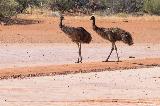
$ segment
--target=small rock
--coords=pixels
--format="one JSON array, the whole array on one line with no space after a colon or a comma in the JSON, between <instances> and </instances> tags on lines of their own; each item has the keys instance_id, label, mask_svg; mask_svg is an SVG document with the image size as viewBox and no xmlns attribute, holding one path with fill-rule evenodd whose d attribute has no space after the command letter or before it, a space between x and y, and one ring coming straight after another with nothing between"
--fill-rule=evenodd
<instances>
[{"instance_id":1,"label":"small rock","mask_svg":"<svg viewBox=\"0 0 160 106\"><path fill-rule=\"evenodd\" d=\"M129 56L129 58L136 58L133 56Z\"/></svg>"},{"instance_id":2,"label":"small rock","mask_svg":"<svg viewBox=\"0 0 160 106\"><path fill-rule=\"evenodd\" d=\"M140 63L137 65L145 65L141 63Z\"/></svg>"},{"instance_id":3,"label":"small rock","mask_svg":"<svg viewBox=\"0 0 160 106\"><path fill-rule=\"evenodd\" d=\"M152 48L148 46L147 48Z\"/></svg>"},{"instance_id":4,"label":"small rock","mask_svg":"<svg viewBox=\"0 0 160 106\"><path fill-rule=\"evenodd\" d=\"M123 22L130 22L128 20L124 20Z\"/></svg>"}]
</instances>

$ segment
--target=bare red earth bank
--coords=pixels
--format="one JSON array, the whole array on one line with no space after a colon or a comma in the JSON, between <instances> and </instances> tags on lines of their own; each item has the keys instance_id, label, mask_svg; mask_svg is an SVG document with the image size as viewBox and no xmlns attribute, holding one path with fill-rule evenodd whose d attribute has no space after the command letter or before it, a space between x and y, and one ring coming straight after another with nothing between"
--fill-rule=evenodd
<instances>
[{"instance_id":1,"label":"bare red earth bank","mask_svg":"<svg viewBox=\"0 0 160 106\"><path fill-rule=\"evenodd\" d=\"M59 29L59 18L57 17L41 17L24 16L19 18L24 18L29 19L43 21L41 22L36 24L32 24L24 23L28 25L18 25L4 26L0 26L0 42L7 43L71 43L70 39ZM160 21L159 17L153 17L131 18L133 17L127 18L101 17L97 17L96 23L98 26L105 27L119 27L124 29L128 31L133 35L134 41L136 43L160 43ZM92 29L92 25L89 16L85 17L72 17L66 16L64 22L67 25L76 27L81 26L85 27L92 35L93 39L92 43L105 43L106 41L104 40L95 33Z\"/></svg>"},{"instance_id":2,"label":"bare red earth bank","mask_svg":"<svg viewBox=\"0 0 160 106\"><path fill-rule=\"evenodd\" d=\"M16 78L32 77L39 76L53 75L64 74L74 73L85 72L105 71L112 71L122 69L120 70L131 69L142 68L149 67L160 66L160 59L158 58L152 58L148 59L141 59L129 61L117 62L95 62L91 63L73 64L55 65L43 66L31 67L15 68L1 69L0 72L0 77L1 79Z\"/></svg>"},{"instance_id":3,"label":"bare red earth bank","mask_svg":"<svg viewBox=\"0 0 160 106\"><path fill-rule=\"evenodd\" d=\"M0 42L3 43L71 43L70 39L59 29L59 18L55 17L41 17L23 16L22 18L37 20L43 21L41 22L36 24L20 25L0 26ZM92 63L74 64L66 65L56 65L46 66L28 67L20 68L8 69L4 69L0 70L0 76L3 80L3 78L18 77L33 76L38 75L36 76L42 75L59 74L63 73L64 74L68 73L83 72L97 71L108 70L125 69L145 67L154 66L159 66L160 64L160 59L158 58L156 59L145 59L141 60L125 61L117 63L118 62L112 62L104 63L100 62ZM116 18L98 17L96 22L98 26L105 27L119 27L124 29L128 31L133 35L134 41L136 43L160 43L160 21L159 16L156 20L156 18L146 18L148 17L140 18ZM90 18L91 17L70 17L66 16L64 22L65 24L71 26L76 26L74 27L82 26L86 28L89 32L91 32L93 39L92 43L105 43L106 41L97 35L92 29Z\"/></svg>"}]
</instances>

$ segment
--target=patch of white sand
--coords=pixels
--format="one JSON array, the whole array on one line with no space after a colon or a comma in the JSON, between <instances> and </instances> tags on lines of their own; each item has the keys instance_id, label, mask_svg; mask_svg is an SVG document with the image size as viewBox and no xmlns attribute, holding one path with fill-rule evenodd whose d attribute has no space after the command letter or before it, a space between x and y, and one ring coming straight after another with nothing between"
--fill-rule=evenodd
<instances>
[{"instance_id":1,"label":"patch of white sand","mask_svg":"<svg viewBox=\"0 0 160 106\"><path fill-rule=\"evenodd\" d=\"M23 79L18 79L0 80L0 103L3 106L107 106L135 106L158 106L155 102L130 104L124 103L96 102L79 102L85 100L94 100L117 99L125 99L129 100L140 99L151 99L153 100L160 99L160 70L159 66L154 68L133 69L129 70L109 71L102 72L82 73L77 74L61 75L53 76L39 77Z\"/></svg>"},{"instance_id":2,"label":"patch of white sand","mask_svg":"<svg viewBox=\"0 0 160 106\"><path fill-rule=\"evenodd\" d=\"M73 63L77 61L78 55L78 49L76 44L36 44L32 43L34 44L0 44L0 68L11 68L18 67L31 66L35 66L57 64L68 64ZM136 59L143 58L160 57L160 45L158 44L152 45L154 44L136 44L132 46L130 46L123 44L117 44L119 55L121 60L125 59L129 59L129 56L132 56L136 58ZM110 42L109 44L83 44L82 46L82 50L83 62L96 61L102 61L106 59L110 52L111 46ZM115 51L114 51L110 58L110 60L117 60L116 56Z\"/></svg>"}]
</instances>

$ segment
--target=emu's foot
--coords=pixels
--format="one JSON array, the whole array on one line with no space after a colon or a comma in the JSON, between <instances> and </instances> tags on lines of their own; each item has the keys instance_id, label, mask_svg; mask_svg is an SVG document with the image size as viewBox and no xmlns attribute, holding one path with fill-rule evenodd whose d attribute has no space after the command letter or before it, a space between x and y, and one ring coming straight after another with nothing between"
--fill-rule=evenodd
<instances>
[{"instance_id":1,"label":"emu's foot","mask_svg":"<svg viewBox=\"0 0 160 106\"><path fill-rule=\"evenodd\" d=\"M117 62L120 62L119 57L118 58Z\"/></svg>"},{"instance_id":2,"label":"emu's foot","mask_svg":"<svg viewBox=\"0 0 160 106\"><path fill-rule=\"evenodd\" d=\"M77 63L82 63L82 61L76 61L78 62L74 62Z\"/></svg>"},{"instance_id":3,"label":"emu's foot","mask_svg":"<svg viewBox=\"0 0 160 106\"><path fill-rule=\"evenodd\" d=\"M78 57L78 61L74 63L82 63L82 59L81 62Z\"/></svg>"},{"instance_id":4,"label":"emu's foot","mask_svg":"<svg viewBox=\"0 0 160 106\"><path fill-rule=\"evenodd\" d=\"M77 63L79 63L79 61L74 62Z\"/></svg>"},{"instance_id":5,"label":"emu's foot","mask_svg":"<svg viewBox=\"0 0 160 106\"><path fill-rule=\"evenodd\" d=\"M119 56L118 59L116 62L121 62L123 61L120 61Z\"/></svg>"},{"instance_id":6,"label":"emu's foot","mask_svg":"<svg viewBox=\"0 0 160 106\"><path fill-rule=\"evenodd\" d=\"M118 60L119 61L112 61L106 60L101 62L123 62Z\"/></svg>"},{"instance_id":7,"label":"emu's foot","mask_svg":"<svg viewBox=\"0 0 160 106\"><path fill-rule=\"evenodd\" d=\"M119 60L118 60L115 62L123 62Z\"/></svg>"},{"instance_id":8,"label":"emu's foot","mask_svg":"<svg viewBox=\"0 0 160 106\"><path fill-rule=\"evenodd\" d=\"M108 59L104 61L101 62L109 62Z\"/></svg>"}]
</instances>

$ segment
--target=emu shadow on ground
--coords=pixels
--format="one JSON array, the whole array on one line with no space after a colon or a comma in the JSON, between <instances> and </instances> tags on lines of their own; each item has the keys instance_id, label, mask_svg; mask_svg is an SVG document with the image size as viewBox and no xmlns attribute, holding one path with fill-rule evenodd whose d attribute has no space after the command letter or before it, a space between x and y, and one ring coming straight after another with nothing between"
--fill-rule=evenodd
<instances>
[{"instance_id":1,"label":"emu shadow on ground","mask_svg":"<svg viewBox=\"0 0 160 106\"><path fill-rule=\"evenodd\" d=\"M3 23L5 25L24 25L35 24L42 23L42 21L36 20L30 20L26 19L14 18L15 19L9 18L4 17L2 18L1 16L0 21L0 23Z\"/></svg>"},{"instance_id":2,"label":"emu shadow on ground","mask_svg":"<svg viewBox=\"0 0 160 106\"><path fill-rule=\"evenodd\" d=\"M120 60L119 61L109 60L106 62L124 62ZM101 61L104 62L106 61Z\"/></svg>"}]
</instances>

